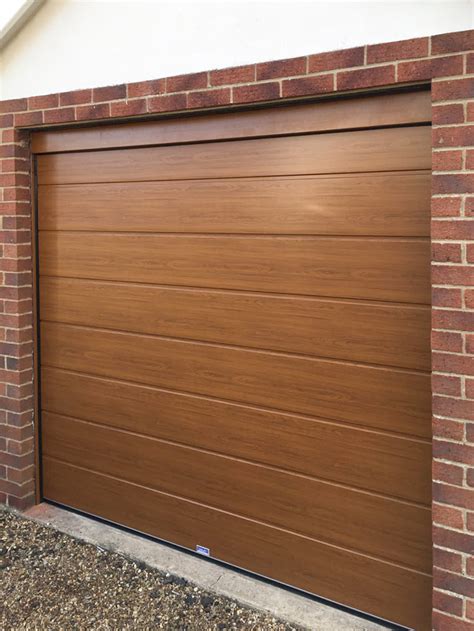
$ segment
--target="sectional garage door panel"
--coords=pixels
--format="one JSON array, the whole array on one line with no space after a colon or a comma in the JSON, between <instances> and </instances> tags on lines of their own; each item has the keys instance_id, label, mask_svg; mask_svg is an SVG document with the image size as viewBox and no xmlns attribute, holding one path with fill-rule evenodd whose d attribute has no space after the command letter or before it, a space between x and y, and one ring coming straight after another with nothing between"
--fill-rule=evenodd
<instances>
[{"instance_id":1,"label":"sectional garage door panel","mask_svg":"<svg viewBox=\"0 0 474 631\"><path fill-rule=\"evenodd\" d=\"M264 292L325 296L419 303L427 303L430 298L429 270L430 245L428 240L388 238L382 241L368 238L360 238L244 236L204 236L62 232L43 232L39 235L44 275L173 285ZM405 282L410 273L410 284Z\"/></svg>"},{"instance_id":2,"label":"sectional garage door panel","mask_svg":"<svg viewBox=\"0 0 474 631\"><path fill-rule=\"evenodd\" d=\"M318 416L421 437L428 437L430 433L429 413L430 409L430 378L425 373L297 356L141 335L54 323L42 323L41 334L43 338L42 365L100 376L107 376L122 380L283 410Z\"/></svg>"},{"instance_id":3,"label":"sectional garage door panel","mask_svg":"<svg viewBox=\"0 0 474 631\"><path fill-rule=\"evenodd\" d=\"M430 446L426 441L409 439L388 433L372 431L323 419L282 412L151 387L52 368L44 367L42 371L42 402L45 409L62 416L68 416L156 438L256 462L339 483L351 481L351 486L425 505L431 487ZM137 417L137 401L140 401L140 413Z\"/></svg>"},{"instance_id":4,"label":"sectional garage door panel","mask_svg":"<svg viewBox=\"0 0 474 631\"><path fill-rule=\"evenodd\" d=\"M131 332L259 348L264 347L270 350L422 370L430 369L429 336L430 309L423 305L386 304L367 301L315 298L201 289L179 289L148 284L138 284L57 277L44 277L41 282L42 316L47 321L81 325L123 330ZM126 311L120 308L127 303Z\"/></svg>"},{"instance_id":5,"label":"sectional garage door panel","mask_svg":"<svg viewBox=\"0 0 474 631\"><path fill-rule=\"evenodd\" d=\"M80 506L82 510L148 533L155 532L158 524L162 538L193 549L197 540L213 541L213 555L239 567L244 559L252 558L252 570L265 576L275 576L277 568L280 581L312 592L317 584L319 595L392 620L403 620L417 629L428 629L426 613L431 605L431 581L428 575L407 570L403 566L380 562L369 556L359 554L231 513L215 509L203 504L160 492L111 476L107 476L45 457L45 494L69 506ZM344 581L335 569L344 567Z\"/></svg>"},{"instance_id":6,"label":"sectional garage door panel","mask_svg":"<svg viewBox=\"0 0 474 631\"><path fill-rule=\"evenodd\" d=\"M387 122L388 96L364 99L372 114L370 124L359 101L338 103L337 112L345 112L345 128L321 122L330 119L326 103L319 119L317 105L309 105L304 135L293 133L302 120L301 105L294 109L295 122L278 130L276 117L265 127L275 135L237 134L236 114L189 124L189 143L178 126L176 144L136 147L134 126L124 126L121 146L118 128L97 132L97 149L90 145L93 131L71 136L72 148L37 156L43 484L45 497L194 549L196 545L208 546L215 557L399 623L428 629L431 567L429 273L430 128L426 116L426 94L411 94L412 120ZM68 139L68 131L37 138L37 146L57 148ZM143 124L158 138L160 122Z\"/></svg>"},{"instance_id":7,"label":"sectional garage door panel","mask_svg":"<svg viewBox=\"0 0 474 631\"><path fill-rule=\"evenodd\" d=\"M38 176L44 184L60 184L160 180L210 179L216 178L345 173L421 169L429 169L431 165L431 130L427 127L413 127L324 134L317 134L246 140L147 148L120 149L101 152L82 152L41 156L38 161Z\"/></svg>"},{"instance_id":8,"label":"sectional garage door panel","mask_svg":"<svg viewBox=\"0 0 474 631\"><path fill-rule=\"evenodd\" d=\"M425 212L430 196L430 173L422 171L317 176L164 181L82 184L80 197L76 185L44 185L39 188L39 204L42 210L39 220L41 230L90 230L134 232L195 233L360 235L365 236L430 236L429 216Z\"/></svg>"}]
</instances>

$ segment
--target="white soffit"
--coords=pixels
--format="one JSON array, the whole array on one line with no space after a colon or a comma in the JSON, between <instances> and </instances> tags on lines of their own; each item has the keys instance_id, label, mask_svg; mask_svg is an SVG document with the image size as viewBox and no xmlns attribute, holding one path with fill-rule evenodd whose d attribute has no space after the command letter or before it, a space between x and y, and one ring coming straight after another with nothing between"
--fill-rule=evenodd
<instances>
[{"instance_id":1,"label":"white soffit","mask_svg":"<svg viewBox=\"0 0 474 631\"><path fill-rule=\"evenodd\" d=\"M2 0L0 3L0 50L2 50L7 44L20 30L41 6L45 0Z\"/></svg>"}]
</instances>

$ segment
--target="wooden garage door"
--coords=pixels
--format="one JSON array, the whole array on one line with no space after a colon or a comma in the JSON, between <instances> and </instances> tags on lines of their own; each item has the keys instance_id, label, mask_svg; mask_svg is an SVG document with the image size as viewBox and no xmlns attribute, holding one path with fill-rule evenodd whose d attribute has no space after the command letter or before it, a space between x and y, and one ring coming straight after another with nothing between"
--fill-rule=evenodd
<instances>
[{"instance_id":1,"label":"wooden garage door","mask_svg":"<svg viewBox=\"0 0 474 631\"><path fill-rule=\"evenodd\" d=\"M188 547L205 546L212 556L344 604L417 629L429 628L431 578L429 285L430 111L429 94L420 92L217 115L36 134L33 144L37 156L43 497Z\"/></svg>"}]
</instances>

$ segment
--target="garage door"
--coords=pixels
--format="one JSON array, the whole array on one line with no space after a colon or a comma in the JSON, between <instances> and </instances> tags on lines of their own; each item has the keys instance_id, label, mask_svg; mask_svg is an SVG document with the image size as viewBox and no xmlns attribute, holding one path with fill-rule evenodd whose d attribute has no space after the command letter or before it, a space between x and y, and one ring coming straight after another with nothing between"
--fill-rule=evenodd
<instances>
[{"instance_id":1,"label":"garage door","mask_svg":"<svg viewBox=\"0 0 474 631\"><path fill-rule=\"evenodd\" d=\"M428 628L431 595L429 278L430 116L429 93L418 92L179 119L40 133L33 140L37 156L43 493L46 498L195 550L200 545L213 557L344 604L417 629Z\"/></svg>"}]
</instances>

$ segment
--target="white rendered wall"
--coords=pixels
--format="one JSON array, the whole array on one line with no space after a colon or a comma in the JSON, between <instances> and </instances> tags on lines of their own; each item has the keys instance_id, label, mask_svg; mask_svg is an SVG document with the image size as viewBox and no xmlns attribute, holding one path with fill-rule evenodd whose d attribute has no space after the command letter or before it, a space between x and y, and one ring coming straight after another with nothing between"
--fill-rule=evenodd
<instances>
[{"instance_id":1,"label":"white rendered wall","mask_svg":"<svg viewBox=\"0 0 474 631\"><path fill-rule=\"evenodd\" d=\"M243 0L186 1L136 0L48 0L42 8L0 54L0 98L4 99L156 78L184 73L302 55L371 43L376 43L473 28L474 4L471 0L405 1L391 1Z\"/></svg>"}]
</instances>

